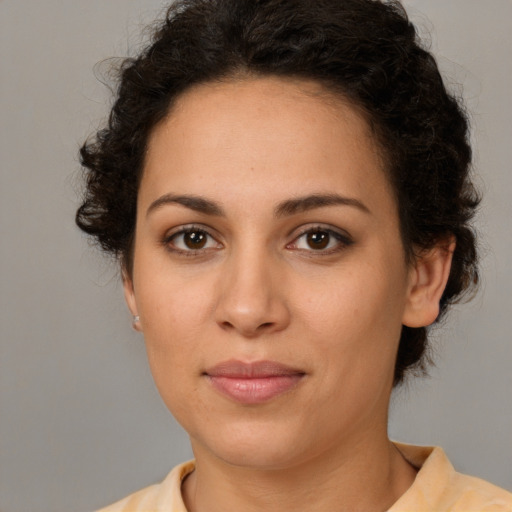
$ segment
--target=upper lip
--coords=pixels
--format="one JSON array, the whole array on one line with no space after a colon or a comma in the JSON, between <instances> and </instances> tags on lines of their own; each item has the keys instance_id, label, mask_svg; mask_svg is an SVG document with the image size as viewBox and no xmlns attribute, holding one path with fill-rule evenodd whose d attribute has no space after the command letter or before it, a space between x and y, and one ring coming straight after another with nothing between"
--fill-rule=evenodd
<instances>
[{"instance_id":1,"label":"upper lip","mask_svg":"<svg viewBox=\"0 0 512 512\"><path fill-rule=\"evenodd\" d=\"M240 378L244 379L257 378L264 378L294 375L305 375L304 371L289 366L278 362L265 360L247 363L242 361L234 360L229 360L220 363L206 370L204 374L213 377Z\"/></svg>"}]
</instances>

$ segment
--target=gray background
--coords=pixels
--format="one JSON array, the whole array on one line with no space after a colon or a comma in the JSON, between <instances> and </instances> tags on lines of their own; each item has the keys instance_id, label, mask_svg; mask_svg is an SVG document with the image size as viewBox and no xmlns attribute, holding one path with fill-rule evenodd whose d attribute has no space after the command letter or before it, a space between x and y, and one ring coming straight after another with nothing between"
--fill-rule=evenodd
<instances>
[{"instance_id":1,"label":"gray background","mask_svg":"<svg viewBox=\"0 0 512 512\"><path fill-rule=\"evenodd\" d=\"M142 339L132 331L114 267L87 244L73 224L78 178L77 147L98 126L109 102L108 90L94 77L93 66L107 57L134 54L139 44L141 28L160 11L165 2L154 0L0 0L1 199L0 309L1 351L0 384L0 510L4 512L56 512L85 511L107 504L164 476L173 465L190 456L187 439L158 398L147 366ZM438 363L430 378L410 384L394 398L390 429L393 438L411 442L443 445L458 469L485 478L512 490L512 354L511 341L512 294L511 174L512 8L511 0L406 0L406 5L421 31L432 31L432 47L454 90L465 94L472 116L478 183L486 195L478 225L483 238L483 285L473 303L459 307L445 327L436 331L434 346Z\"/></svg>"}]
</instances>

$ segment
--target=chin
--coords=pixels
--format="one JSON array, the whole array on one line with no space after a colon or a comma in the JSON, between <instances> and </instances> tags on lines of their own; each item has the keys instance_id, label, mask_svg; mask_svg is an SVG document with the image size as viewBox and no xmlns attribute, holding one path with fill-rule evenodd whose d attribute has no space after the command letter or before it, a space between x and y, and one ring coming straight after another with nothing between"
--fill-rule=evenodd
<instances>
[{"instance_id":1,"label":"chin","mask_svg":"<svg viewBox=\"0 0 512 512\"><path fill-rule=\"evenodd\" d=\"M231 446L214 454L227 465L256 470L280 470L288 468L300 463L294 453L290 453L290 448L283 446L270 446L266 445L254 446L254 443L235 446L230 442Z\"/></svg>"},{"instance_id":2,"label":"chin","mask_svg":"<svg viewBox=\"0 0 512 512\"><path fill-rule=\"evenodd\" d=\"M305 458L305 452L309 451L303 444L303 439L298 431L294 436L294 429L287 425L280 425L275 422L268 423L262 422L257 422L250 424L240 422L234 425L227 426L211 435L206 439L199 440L191 436L192 445L197 458L200 452L208 451L216 458L229 465L262 470L283 469L300 463Z\"/></svg>"}]
</instances>

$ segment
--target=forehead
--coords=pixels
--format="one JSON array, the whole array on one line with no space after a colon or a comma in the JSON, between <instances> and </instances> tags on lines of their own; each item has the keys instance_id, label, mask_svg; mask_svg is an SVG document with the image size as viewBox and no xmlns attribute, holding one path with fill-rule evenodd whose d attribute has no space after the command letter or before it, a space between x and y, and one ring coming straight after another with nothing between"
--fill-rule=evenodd
<instances>
[{"instance_id":1,"label":"forehead","mask_svg":"<svg viewBox=\"0 0 512 512\"><path fill-rule=\"evenodd\" d=\"M224 196L235 188L238 197L244 197L251 202L285 195L304 195L311 192L338 192L357 196L364 195L374 189L390 192L378 146L363 115L344 98L330 93L317 83L275 78L255 78L196 86L179 97L166 119L154 129L149 139L141 190L141 199L163 192L202 194Z\"/></svg>"}]
</instances>

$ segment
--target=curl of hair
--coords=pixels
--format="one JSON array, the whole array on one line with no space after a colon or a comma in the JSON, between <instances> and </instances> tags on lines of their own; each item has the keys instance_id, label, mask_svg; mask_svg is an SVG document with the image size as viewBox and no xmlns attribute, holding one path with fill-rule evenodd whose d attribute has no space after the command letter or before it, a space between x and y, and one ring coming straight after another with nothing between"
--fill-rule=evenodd
<instances>
[{"instance_id":1,"label":"curl of hair","mask_svg":"<svg viewBox=\"0 0 512 512\"><path fill-rule=\"evenodd\" d=\"M164 20L155 30L151 43L138 58L125 60L120 72L117 96L106 126L80 149L81 162L85 170L85 196L76 216L78 226L96 239L102 248L120 258L125 270L130 271L136 214L137 191L142 172L147 141L152 129L167 115L177 97L195 84L225 80L240 76L275 76L311 79L323 84L327 90L340 94L364 112L385 156L387 171L396 193L403 241L407 258L414 258L415 252L433 247L436 242L453 236L456 244L450 276L440 304L440 316L478 281L475 237L470 222L480 201L470 180L471 150L468 141L468 123L461 103L447 92L433 57L423 46L399 1L359 0L184 0L180 0L170 6ZM395 370L394 385L401 383L406 372L424 373L426 365L427 328L411 328L403 326Z\"/></svg>"}]
</instances>

